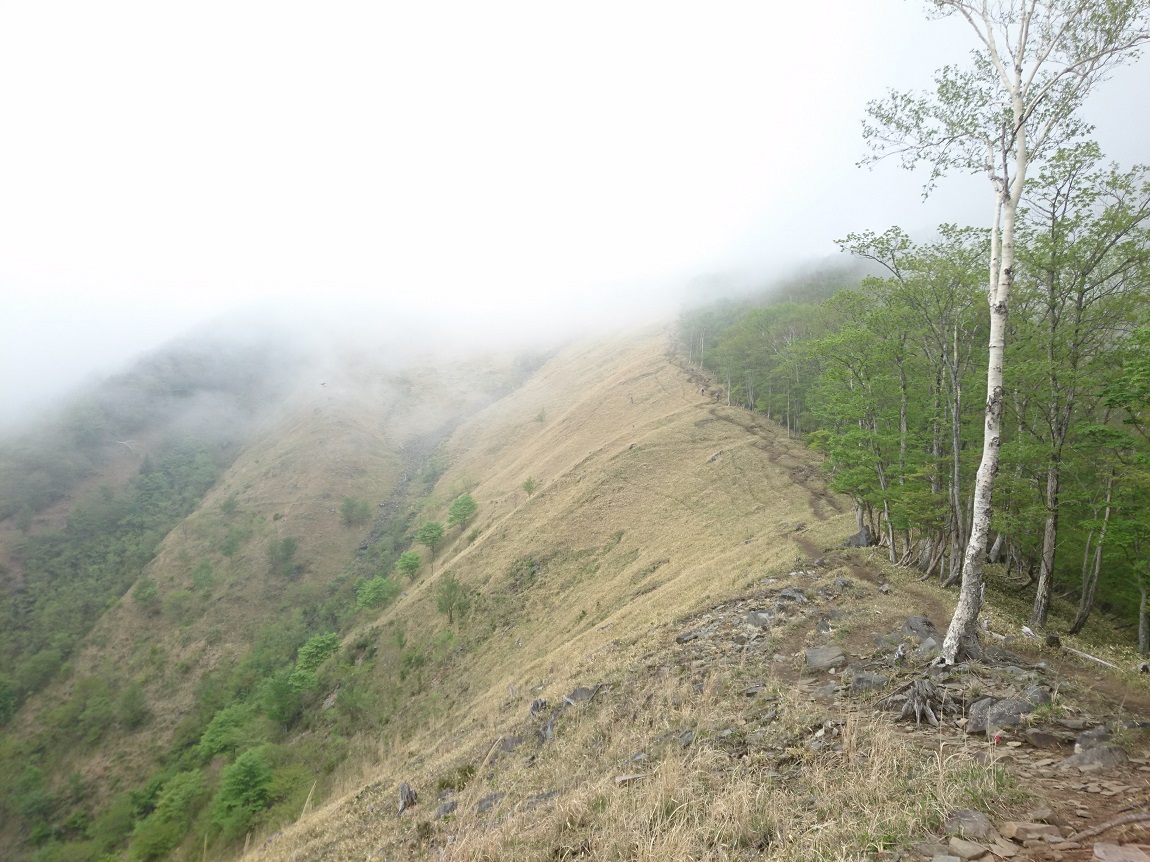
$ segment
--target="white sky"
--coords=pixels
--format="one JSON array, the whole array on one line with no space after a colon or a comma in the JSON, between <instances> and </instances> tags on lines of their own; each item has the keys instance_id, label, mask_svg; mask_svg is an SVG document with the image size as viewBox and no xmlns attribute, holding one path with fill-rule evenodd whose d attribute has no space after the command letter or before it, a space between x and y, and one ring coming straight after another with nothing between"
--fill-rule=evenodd
<instances>
[{"instance_id":1,"label":"white sky","mask_svg":"<svg viewBox=\"0 0 1150 862\"><path fill-rule=\"evenodd\" d=\"M961 176L923 206L917 180L891 165L859 171L863 106L888 88L925 88L935 67L964 57L972 44L962 24L925 21L918 3L899 0L704 2L340 2L0 0L0 406L3 413L220 313L264 299L395 300L429 316L451 312L478 323L489 316L529 328L549 309L561 316L612 315L621 296L634 300L716 270L763 271L835 251L833 240L853 230L899 223L912 230L947 220L981 223L990 206L985 180ZM1114 158L1146 161L1149 62L1122 73L1091 106L1103 149Z\"/></svg>"}]
</instances>

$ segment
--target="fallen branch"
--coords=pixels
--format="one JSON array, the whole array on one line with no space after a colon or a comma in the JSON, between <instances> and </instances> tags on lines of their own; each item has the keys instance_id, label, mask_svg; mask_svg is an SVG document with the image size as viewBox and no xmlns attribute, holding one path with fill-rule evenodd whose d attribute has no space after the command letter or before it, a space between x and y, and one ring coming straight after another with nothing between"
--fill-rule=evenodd
<instances>
[{"instance_id":1,"label":"fallen branch","mask_svg":"<svg viewBox=\"0 0 1150 862\"><path fill-rule=\"evenodd\" d=\"M1079 841L1085 838L1093 837L1117 826L1135 823L1150 822L1150 810L1142 810L1113 818L1100 825L1078 832L1070 836L1066 841Z\"/></svg>"},{"instance_id":2,"label":"fallen branch","mask_svg":"<svg viewBox=\"0 0 1150 862\"><path fill-rule=\"evenodd\" d=\"M1078 656L1082 657L1113 669L1119 669L1118 666L1100 658L1072 648L1064 646L1063 649Z\"/></svg>"}]
</instances>

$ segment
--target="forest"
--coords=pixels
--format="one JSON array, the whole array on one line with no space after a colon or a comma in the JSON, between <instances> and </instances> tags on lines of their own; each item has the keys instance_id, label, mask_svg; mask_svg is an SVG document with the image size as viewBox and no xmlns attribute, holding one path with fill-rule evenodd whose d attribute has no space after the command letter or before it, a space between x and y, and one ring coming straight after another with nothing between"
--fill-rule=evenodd
<instances>
[{"instance_id":1,"label":"forest","mask_svg":"<svg viewBox=\"0 0 1150 862\"><path fill-rule=\"evenodd\" d=\"M1034 593L1031 625L1046 627L1055 594L1076 600L1077 611L1064 627L1078 633L1097 607L1137 624L1140 651L1150 651L1148 542L1150 538L1150 318L1147 304L1150 273L1150 171L1107 164L1097 146L1085 142L1059 152L1032 182L1017 227L1014 291L1006 341L1006 408L989 561L1004 564L1006 576ZM943 224L931 238L915 239L899 228L851 234L839 242L841 250L878 268L858 286L796 300L721 304L686 312L680 320L680 337L690 361L716 377L723 401L765 414L825 454L834 487L855 500L860 531L867 529L893 562L912 565L952 586L961 580L985 407L988 325L985 294L989 231Z\"/></svg>"}]
</instances>

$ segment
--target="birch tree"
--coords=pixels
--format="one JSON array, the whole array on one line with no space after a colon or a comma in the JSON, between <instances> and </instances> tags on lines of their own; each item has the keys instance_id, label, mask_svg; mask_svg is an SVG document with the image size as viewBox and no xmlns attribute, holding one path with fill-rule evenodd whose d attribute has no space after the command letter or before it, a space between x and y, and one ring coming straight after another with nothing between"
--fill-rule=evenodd
<instances>
[{"instance_id":1,"label":"birch tree","mask_svg":"<svg viewBox=\"0 0 1150 862\"><path fill-rule=\"evenodd\" d=\"M1015 266L1015 223L1031 164L1090 131L1076 114L1090 92L1118 66L1136 56L1150 35L1150 6L1143 0L932 0L927 8L934 18L961 18L974 32L976 46L969 67L946 66L936 74L933 93L894 92L868 105L863 137L871 150L870 162L895 155L905 167L929 166L928 193L940 177L954 170L986 175L993 191L987 293L990 327L983 451L977 476L959 600L944 642L942 656L948 664L977 653L977 618L981 606L983 565L990 528L994 481L998 470L1004 400L1003 365L1007 317Z\"/></svg>"}]
</instances>

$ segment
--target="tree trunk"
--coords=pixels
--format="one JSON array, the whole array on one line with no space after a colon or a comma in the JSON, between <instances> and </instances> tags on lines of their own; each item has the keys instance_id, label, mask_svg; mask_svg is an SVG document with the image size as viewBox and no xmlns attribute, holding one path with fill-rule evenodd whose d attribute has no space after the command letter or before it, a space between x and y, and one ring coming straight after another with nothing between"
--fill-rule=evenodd
<instances>
[{"instance_id":1,"label":"tree trunk","mask_svg":"<svg viewBox=\"0 0 1150 862\"><path fill-rule=\"evenodd\" d=\"M1060 466L1056 460L1048 466L1045 497L1046 517L1045 517L1038 583L1030 620L1031 626L1042 627L1046 625L1052 595L1059 509Z\"/></svg>"},{"instance_id":2,"label":"tree trunk","mask_svg":"<svg viewBox=\"0 0 1150 862\"><path fill-rule=\"evenodd\" d=\"M1150 655L1150 614L1148 614L1148 592L1146 583L1144 581L1140 586L1139 627L1139 653L1144 656Z\"/></svg>"},{"instance_id":3,"label":"tree trunk","mask_svg":"<svg viewBox=\"0 0 1150 862\"><path fill-rule=\"evenodd\" d=\"M1104 515L1098 538L1094 548L1093 566L1089 566L1084 559L1082 592L1076 617L1070 629L1070 634L1076 634L1082 630L1093 607L1101 566L1104 541L1112 509L1111 504L1115 476L1113 468L1107 480ZM1088 536L1086 554L1090 554L1090 538Z\"/></svg>"},{"instance_id":4,"label":"tree trunk","mask_svg":"<svg viewBox=\"0 0 1150 862\"><path fill-rule=\"evenodd\" d=\"M1016 97L1014 109L1017 137L1016 173L1010 189L996 194L994 225L991 236L991 266L988 296L991 318L989 347L983 453L976 477L973 511L963 565L963 579L958 603L943 643L942 659L951 665L965 655L978 655L977 626L983 590L983 569L990 529L993 489L999 466L1004 398L1003 369L1009 297L1014 274L1014 233L1016 213L1025 179L1027 155L1021 100Z\"/></svg>"}]
</instances>

